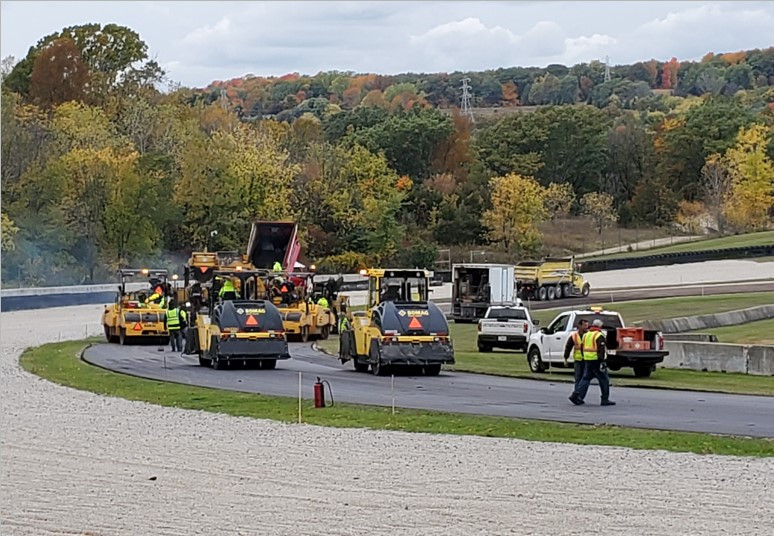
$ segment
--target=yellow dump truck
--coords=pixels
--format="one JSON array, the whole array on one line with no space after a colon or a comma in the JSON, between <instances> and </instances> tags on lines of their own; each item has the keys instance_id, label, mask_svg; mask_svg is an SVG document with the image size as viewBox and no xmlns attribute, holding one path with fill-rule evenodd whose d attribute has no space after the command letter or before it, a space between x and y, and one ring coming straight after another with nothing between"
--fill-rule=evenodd
<instances>
[{"instance_id":1,"label":"yellow dump truck","mask_svg":"<svg viewBox=\"0 0 774 536\"><path fill-rule=\"evenodd\" d=\"M583 277L573 257L566 258L546 258L541 261L526 261L519 263L515 266L515 276L518 294L521 299L538 300L542 301L566 298L576 296L588 296L590 292L590 285Z\"/></svg>"},{"instance_id":2,"label":"yellow dump truck","mask_svg":"<svg viewBox=\"0 0 774 536\"><path fill-rule=\"evenodd\" d=\"M166 296L169 292L169 287L167 281L168 274L167 270L149 269L121 269L118 273L120 280L118 292L114 304L106 306L102 315L102 321L105 337L108 342L116 342L123 345L138 341L149 342L153 341L158 342L165 341L169 334L164 327L165 315L165 309L160 305L149 303L149 299L158 288L162 288L162 295ZM146 289L127 292L126 282L134 278L146 278L150 286Z\"/></svg>"}]
</instances>

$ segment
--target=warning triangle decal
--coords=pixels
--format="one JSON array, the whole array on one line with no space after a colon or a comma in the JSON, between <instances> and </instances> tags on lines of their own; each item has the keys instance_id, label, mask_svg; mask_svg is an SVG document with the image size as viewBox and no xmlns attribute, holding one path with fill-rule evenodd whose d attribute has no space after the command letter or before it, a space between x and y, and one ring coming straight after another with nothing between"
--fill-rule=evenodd
<instances>
[{"instance_id":1,"label":"warning triangle decal","mask_svg":"<svg viewBox=\"0 0 774 536\"><path fill-rule=\"evenodd\" d=\"M421 323L418 318L419 317L413 317L410 322L409 325L409 329L412 330L422 330L423 328L422 324Z\"/></svg>"},{"instance_id":2,"label":"warning triangle decal","mask_svg":"<svg viewBox=\"0 0 774 536\"><path fill-rule=\"evenodd\" d=\"M142 331L142 325L139 323L135 323L133 327L133 330L136 331Z\"/></svg>"},{"instance_id":3,"label":"warning triangle decal","mask_svg":"<svg viewBox=\"0 0 774 536\"><path fill-rule=\"evenodd\" d=\"M248 326L257 326L258 322L257 321L253 315L249 315L247 319L245 324Z\"/></svg>"}]
</instances>

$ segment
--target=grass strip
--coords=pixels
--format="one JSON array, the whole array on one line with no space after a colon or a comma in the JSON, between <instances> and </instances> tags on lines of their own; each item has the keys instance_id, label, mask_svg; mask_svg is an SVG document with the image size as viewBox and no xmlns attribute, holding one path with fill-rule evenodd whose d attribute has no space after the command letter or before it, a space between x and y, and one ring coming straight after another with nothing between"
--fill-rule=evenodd
<instances>
[{"instance_id":1,"label":"grass strip","mask_svg":"<svg viewBox=\"0 0 774 536\"><path fill-rule=\"evenodd\" d=\"M338 403L333 407L322 410L312 408L312 401L304 400L303 405L304 423L347 428L364 428L509 438L579 444L589 444L710 454L765 457L774 457L774 440L711 435L707 434L626 428L602 425L596 426L401 409L393 416L389 408ZM149 380L120 374L87 364L78 358L89 341L71 341L48 344L26 350L20 359L22 367L32 373L59 384L99 394L173 407L222 413L237 416L272 419L287 422L295 422L297 418L297 399L235 392Z\"/></svg>"}]
</instances>

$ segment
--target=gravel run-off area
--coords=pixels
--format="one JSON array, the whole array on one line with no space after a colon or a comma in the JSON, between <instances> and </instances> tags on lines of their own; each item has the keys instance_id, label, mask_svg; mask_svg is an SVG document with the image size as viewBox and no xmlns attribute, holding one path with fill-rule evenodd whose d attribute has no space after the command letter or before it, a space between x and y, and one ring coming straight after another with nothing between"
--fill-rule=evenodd
<instances>
[{"instance_id":1,"label":"gravel run-off area","mask_svg":"<svg viewBox=\"0 0 774 536\"><path fill-rule=\"evenodd\" d=\"M78 534L103 535L325 534L329 535L622 534L664 535L687 534L770 534L774 525L774 460L707 456L603 447L548 444L511 440L313 427L167 408L95 395L52 384L20 370L17 359L26 346L98 333L100 307L82 306L2 314L0 504L0 531L3 535Z\"/></svg>"}]
</instances>

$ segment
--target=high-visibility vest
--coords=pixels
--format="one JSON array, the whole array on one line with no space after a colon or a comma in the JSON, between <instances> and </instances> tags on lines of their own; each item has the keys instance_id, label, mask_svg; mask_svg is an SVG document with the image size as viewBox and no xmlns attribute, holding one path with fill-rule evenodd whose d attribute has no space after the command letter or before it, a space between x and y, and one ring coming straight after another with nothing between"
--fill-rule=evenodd
<instances>
[{"instance_id":1,"label":"high-visibility vest","mask_svg":"<svg viewBox=\"0 0 774 536\"><path fill-rule=\"evenodd\" d=\"M350 327L349 321L347 317L343 315L342 315L340 319L339 320L339 333L340 333L349 329Z\"/></svg>"},{"instance_id":2,"label":"high-visibility vest","mask_svg":"<svg viewBox=\"0 0 774 536\"><path fill-rule=\"evenodd\" d=\"M583 336L583 356L584 360L591 361L598 360L597 349L598 349L597 342L600 337L604 337L604 334L600 331L595 330L589 331Z\"/></svg>"},{"instance_id":3,"label":"high-visibility vest","mask_svg":"<svg viewBox=\"0 0 774 536\"><path fill-rule=\"evenodd\" d=\"M279 262L275 262L272 270L275 272L281 272L282 270L282 266Z\"/></svg>"},{"instance_id":4,"label":"high-visibility vest","mask_svg":"<svg viewBox=\"0 0 774 536\"><path fill-rule=\"evenodd\" d=\"M186 315L185 311L178 308L169 309L166 314L167 322L167 326L169 330L176 330L180 329L180 318L185 319Z\"/></svg>"},{"instance_id":5,"label":"high-visibility vest","mask_svg":"<svg viewBox=\"0 0 774 536\"><path fill-rule=\"evenodd\" d=\"M219 292L219 297L221 297L227 292L235 292L235 288L233 283L231 280L227 279L224 283Z\"/></svg>"},{"instance_id":6,"label":"high-visibility vest","mask_svg":"<svg viewBox=\"0 0 774 536\"><path fill-rule=\"evenodd\" d=\"M327 299L325 297L321 297L316 304L324 308L328 308L329 307L329 303Z\"/></svg>"},{"instance_id":7,"label":"high-visibility vest","mask_svg":"<svg viewBox=\"0 0 774 536\"><path fill-rule=\"evenodd\" d=\"M573 357L574 361L584 361L583 346L583 341L581 336L578 331L574 331L571 335L574 347L573 350Z\"/></svg>"}]
</instances>

